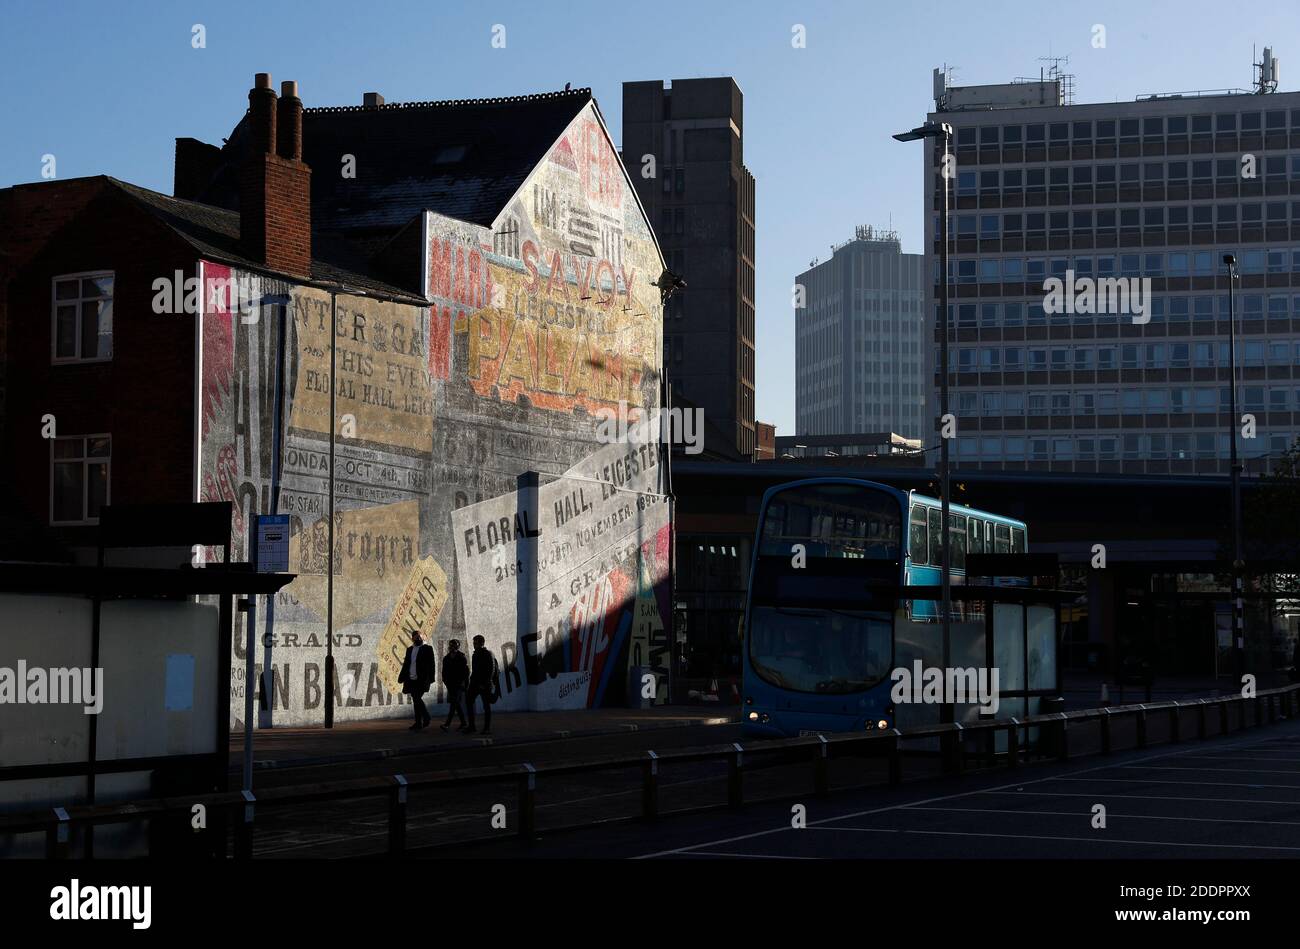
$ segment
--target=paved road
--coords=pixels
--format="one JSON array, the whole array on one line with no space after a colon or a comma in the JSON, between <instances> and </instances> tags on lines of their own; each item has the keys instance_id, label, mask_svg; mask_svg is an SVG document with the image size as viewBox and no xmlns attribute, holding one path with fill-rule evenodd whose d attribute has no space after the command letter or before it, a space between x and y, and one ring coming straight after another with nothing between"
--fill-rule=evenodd
<instances>
[{"instance_id":1,"label":"paved road","mask_svg":"<svg viewBox=\"0 0 1300 949\"><path fill-rule=\"evenodd\" d=\"M756 859L874 858L886 857L1271 858L1300 858L1300 721L1291 720L1222 737L1057 764L1036 764L1013 775L1003 769L951 780L936 780L807 798L807 829L791 828L791 802L750 806L739 812L716 812L663 820L652 826L638 823L608 824L581 831L545 835L531 846L507 839L430 852L435 856L510 857L579 857L587 855L704 860L737 857ZM1106 807L1105 828L1093 827L1095 804Z\"/></svg>"},{"instance_id":2,"label":"paved road","mask_svg":"<svg viewBox=\"0 0 1300 949\"><path fill-rule=\"evenodd\" d=\"M739 724L667 727L607 735L502 745L439 744L437 738L428 738L429 752L394 758L275 769L255 774L254 789L399 773L408 774L528 762L539 766L549 763L735 742L741 738ZM293 807L259 804L254 841L255 857L328 857L359 856L383 851L387 844L387 809L381 798L318 803ZM515 826L517 792L514 778L487 784L410 791L408 810L408 842L413 848L491 834L492 805L504 804L509 827ZM538 826L572 825L636 814L641 803L638 770L618 770L548 779L538 788L537 811ZM680 765L663 784L664 807L692 807L724 801L724 764Z\"/></svg>"}]
</instances>

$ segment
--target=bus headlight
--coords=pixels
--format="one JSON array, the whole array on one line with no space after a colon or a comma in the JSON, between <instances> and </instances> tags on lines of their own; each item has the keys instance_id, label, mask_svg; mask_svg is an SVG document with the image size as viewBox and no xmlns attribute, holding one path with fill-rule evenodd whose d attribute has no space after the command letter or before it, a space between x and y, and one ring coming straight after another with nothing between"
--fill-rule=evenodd
<instances>
[{"instance_id":1,"label":"bus headlight","mask_svg":"<svg viewBox=\"0 0 1300 949\"><path fill-rule=\"evenodd\" d=\"M756 711L751 711L748 717L750 721L754 722L758 721L759 717L759 713Z\"/></svg>"},{"instance_id":2,"label":"bus headlight","mask_svg":"<svg viewBox=\"0 0 1300 949\"><path fill-rule=\"evenodd\" d=\"M884 730L889 728L889 724L887 720L882 719L877 722L877 726L880 730Z\"/></svg>"}]
</instances>

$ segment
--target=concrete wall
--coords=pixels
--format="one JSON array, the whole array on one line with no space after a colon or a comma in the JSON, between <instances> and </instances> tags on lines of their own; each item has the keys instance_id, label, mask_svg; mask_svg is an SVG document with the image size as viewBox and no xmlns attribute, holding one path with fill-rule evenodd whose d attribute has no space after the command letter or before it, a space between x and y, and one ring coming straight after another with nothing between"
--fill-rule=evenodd
<instances>
[{"instance_id":1,"label":"concrete wall","mask_svg":"<svg viewBox=\"0 0 1300 949\"><path fill-rule=\"evenodd\" d=\"M420 628L441 659L448 640L484 635L501 668L502 709L591 706L624 702L628 664L654 665L665 678L668 519L656 446L604 444L598 438L601 410L658 407L662 311L655 287L663 262L595 108L589 105L576 118L490 229L427 213L424 221L429 308L339 295L334 333L338 425L335 434L334 638L336 720L409 715L396 679L411 630ZM328 562L330 298L324 291L265 283L254 295L285 298L283 365L276 366L278 319L264 310L257 324L221 305L204 314L199 497L235 502L236 559L241 559L252 513L275 509L291 515L291 569L300 576L275 598L272 632L265 636L267 602L258 611L262 691L275 725L321 722ZM541 495L525 515L544 562L523 571L517 477L526 470L542 472ZM242 720L243 636L236 636L231 719ZM249 276L207 264L206 281ZM537 596L537 629L518 610ZM445 702L441 683L425 701Z\"/></svg>"},{"instance_id":2,"label":"concrete wall","mask_svg":"<svg viewBox=\"0 0 1300 949\"><path fill-rule=\"evenodd\" d=\"M705 410L708 420L729 442L712 449L749 458L754 446L753 363L754 181L743 165L743 96L731 77L674 80L669 91L661 82L631 82L623 85L623 155L674 271L684 277L687 287L671 299L666 330L666 367L676 394ZM656 158L655 177L643 177L647 155Z\"/></svg>"}]
</instances>

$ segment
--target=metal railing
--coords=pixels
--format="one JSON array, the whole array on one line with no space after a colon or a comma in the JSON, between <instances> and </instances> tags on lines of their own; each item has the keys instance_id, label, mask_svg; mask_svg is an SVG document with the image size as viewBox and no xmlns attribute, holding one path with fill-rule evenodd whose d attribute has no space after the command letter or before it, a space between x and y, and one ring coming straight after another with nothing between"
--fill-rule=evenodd
<instances>
[{"instance_id":1,"label":"metal railing","mask_svg":"<svg viewBox=\"0 0 1300 949\"><path fill-rule=\"evenodd\" d=\"M535 836L537 781L560 776L621 769L641 770L641 819L658 819L660 768L684 763L725 761L727 765L727 808L737 809L745 805L744 773L755 758L775 758L811 764L813 792L820 797L830 793L829 762L834 757L883 757L886 761L889 786L902 783L903 742L940 738L943 770L953 775L968 770L974 744L976 759L994 764L1001 757L1008 768L1018 768L1028 761L1029 729L1040 728L1039 750L1046 758L1064 761L1070 757L1070 731L1093 723L1098 729L1101 755L1113 753L1112 724L1116 719L1134 718L1137 749L1148 745L1148 723L1152 716L1167 716L1171 744L1183 740L1182 719L1185 712L1194 714L1196 739L1206 739L1210 712L1218 715L1218 736L1233 731L1231 710L1236 707L1236 730L1300 714L1300 684L1260 692L1250 698L1234 695L1181 702L1177 701L1096 708L1008 719L943 724L912 729L812 736L763 742L745 747L738 743L597 758L536 766L527 763L410 774L398 774L271 788L256 793L241 791L142 800L120 804L59 807L26 814L0 815L0 836L45 832L47 859L68 858L73 828L149 820L191 835L190 819L197 805L233 824L234 858L252 858L256 805L286 805L383 797L387 802L387 852L400 853L407 849L407 803L410 790L512 781L517 785L517 835L529 840ZM1006 752L995 752L996 733L1006 733ZM150 854L159 835L150 833Z\"/></svg>"}]
</instances>

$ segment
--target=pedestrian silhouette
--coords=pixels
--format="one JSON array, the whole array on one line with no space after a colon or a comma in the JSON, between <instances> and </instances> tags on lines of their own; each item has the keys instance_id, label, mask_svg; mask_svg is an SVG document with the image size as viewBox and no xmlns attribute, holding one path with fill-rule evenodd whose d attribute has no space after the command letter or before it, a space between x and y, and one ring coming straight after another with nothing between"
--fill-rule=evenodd
<instances>
[{"instance_id":1,"label":"pedestrian silhouette","mask_svg":"<svg viewBox=\"0 0 1300 949\"><path fill-rule=\"evenodd\" d=\"M467 694L468 733L475 733L475 701L480 695L483 701L484 717L483 735L490 735L491 723L491 706L499 696L496 685L497 677L497 664L494 656L484 645L485 641L483 636L477 635L472 640L474 649L471 659L471 669Z\"/></svg>"},{"instance_id":2,"label":"pedestrian silhouette","mask_svg":"<svg viewBox=\"0 0 1300 949\"><path fill-rule=\"evenodd\" d=\"M448 651L442 660L441 673L443 683L447 690L449 707L446 719L440 727L443 732L448 732L454 715L460 720L460 731L468 731L463 705L463 699L469 683L469 665L464 654L459 650L460 642L453 638L448 644Z\"/></svg>"},{"instance_id":3,"label":"pedestrian silhouette","mask_svg":"<svg viewBox=\"0 0 1300 949\"><path fill-rule=\"evenodd\" d=\"M412 645L408 648L398 679L399 683L403 683L403 692L412 696L415 721L410 730L417 731L427 726L431 719L424 702L422 698L434 681L434 656L432 648L424 643L421 633L417 631L412 634Z\"/></svg>"}]
</instances>

